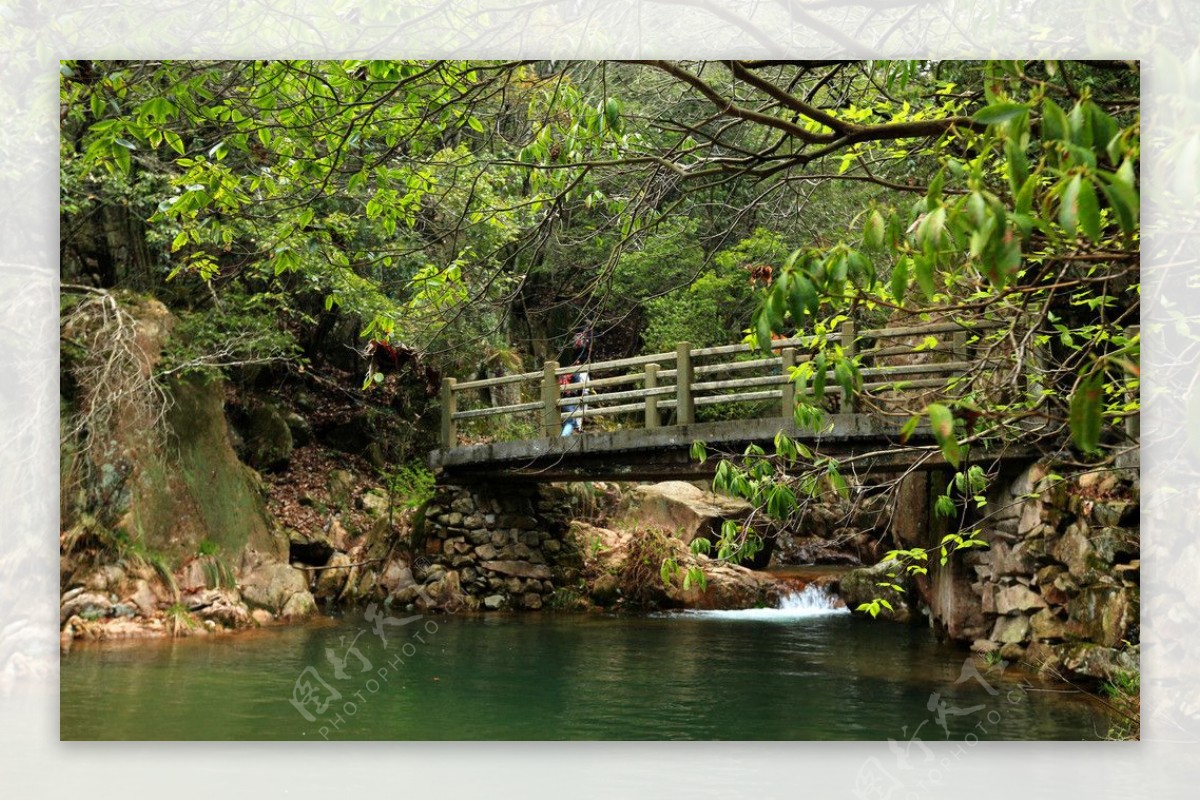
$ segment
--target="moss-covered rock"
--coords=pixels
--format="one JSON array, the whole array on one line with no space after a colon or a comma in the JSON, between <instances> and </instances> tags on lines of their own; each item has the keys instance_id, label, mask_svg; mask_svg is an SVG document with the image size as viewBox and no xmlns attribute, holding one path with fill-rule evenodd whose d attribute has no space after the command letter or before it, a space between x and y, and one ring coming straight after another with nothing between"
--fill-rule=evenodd
<instances>
[{"instance_id":1,"label":"moss-covered rock","mask_svg":"<svg viewBox=\"0 0 1200 801\"><path fill-rule=\"evenodd\" d=\"M243 457L247 464L259 470L272 470L281 468L289 461L294 445L292 431L285 417L275 405L270 403L257 403L248 412L241 427L241 432L243 443Z\"/></svg>"},{"instance_id":2,"label":"moss-covered rock","mask_svg":"<svg viewBox=\"0 0 1200 801\"><path fill-rule=\"evenodd\" d=\"M857 608L863 604L869 604L875 599L881 599L890 604L892 608L881 607L877 617L904 622L911 620L912 613L906 598L907 593L902 594L893 589L880 585L886 583L905 587L906 583L904 567L895 561L887 561L874 566L861 568L849 571L842 576L838 583L837 592L850 610L859 613Z\"/></svg>"}]
</instances>

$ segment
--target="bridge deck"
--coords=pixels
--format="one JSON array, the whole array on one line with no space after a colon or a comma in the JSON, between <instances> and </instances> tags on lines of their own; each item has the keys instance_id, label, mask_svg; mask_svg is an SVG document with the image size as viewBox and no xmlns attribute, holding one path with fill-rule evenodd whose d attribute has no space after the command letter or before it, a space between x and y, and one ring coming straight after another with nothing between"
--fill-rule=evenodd
<instances>
[{"instance_id":1,"label":"bridge deck","mask_svg":"<svg viewBox=\"0 0 1200 801\"><path fill-rule=\"evenodd\" d=\"M759 444L770 454L775 435L780 429L826 456L855 459L854 471L860 474L898 471L911 467L916 457L912 447L923 447L926 457L922 468L942 467L946 464L926 427L917 429L907 441L907 447L898 447L898 427L884 426L867 414L831 415L822 434L799 428L783 417L701 423L690 425L590 433L575 436L472 445L431 452L429 464L441 472L441 480L448 483L468 483L491 480L543 482L593 480L650 481L656 480L710 478L714 472L718 452L741 454L750 443ZM1028 459L1030 451L1010 449L1006 452L979 454L975 459ZM689 453L695 440L705 441L711 458L701 465Z\"/></svg>"}]
</instances>

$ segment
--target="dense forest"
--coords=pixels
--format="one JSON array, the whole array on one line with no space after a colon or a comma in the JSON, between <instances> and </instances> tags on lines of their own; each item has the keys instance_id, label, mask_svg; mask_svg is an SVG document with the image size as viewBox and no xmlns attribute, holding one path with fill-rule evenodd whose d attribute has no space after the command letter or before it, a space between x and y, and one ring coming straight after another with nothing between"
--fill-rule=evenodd
<instances>
[{"instance_id":1,"label":"dense forest","mask_svg":"<svg viewBox=\"0 0 1200 801\"><path fill-rule=\"evenodd\" d=\"M594 331L597 356L629 355L686 341L702 346L775 333L826 329L842 316L878 322L906 315L969 314L1027 321L1015 348L1016 369L1036 344L1055 352L1039 408L1066 424L1074 397L1076 445L1094 451L1101 423L1122 415L1136 371L1137 247L1138 78L1135 65L1120 62L598 63L315 62L79 62L62 63L62 252L64 299L76 284L154 294L181 317L160 374L231 371L257 364L281 373L330 363L361 372L363 391L382 378L359 357L370 341L386 342L407 360L408 379L502 373L558 356L580 328ZM986 416L998 426L1031 410L1011 401Z\"/></svg>"}]
</instances>

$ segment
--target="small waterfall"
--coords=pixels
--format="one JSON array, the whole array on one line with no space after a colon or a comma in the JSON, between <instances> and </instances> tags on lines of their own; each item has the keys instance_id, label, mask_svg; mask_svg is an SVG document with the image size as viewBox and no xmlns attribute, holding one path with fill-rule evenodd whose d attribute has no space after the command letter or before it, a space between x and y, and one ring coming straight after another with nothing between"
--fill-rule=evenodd
<instances>
[{"instance_id":1,"label":"small waterfall","mask_svg":"<svg viewBox=\"0 0 1200 801\"><path fill-rule=\"evenodd\" d=\"M727 620L786 621L835 615L849 614L849 609L825 587L814 584L809 584L802 589L790 593L781 598L779 608L760 608L729 610L691 610L666 614Z\"/></svg>"},{"instance_id":2,"label":"small waterfall","mask_svg":"<svg viewBox=\"0 0 1200 801\"><path fill-rule=\"evenodd\" d=\"M800 612L821 613L848 611L843 603L824 586L811 583L800 590L789 594L781 598L779 610Z\"/></svg>"}]
</instances>

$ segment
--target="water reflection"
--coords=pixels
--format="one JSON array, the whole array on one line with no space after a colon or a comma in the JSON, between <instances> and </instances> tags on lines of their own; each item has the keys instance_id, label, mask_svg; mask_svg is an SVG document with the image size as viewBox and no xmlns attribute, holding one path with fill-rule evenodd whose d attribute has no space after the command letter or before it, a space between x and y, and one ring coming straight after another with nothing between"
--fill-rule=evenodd
<instances>
[{"instance_id":1,"label":"water reflection","mask_svg":"<svg viewBox=\"0 0 1200 801\"><path fill-rule=\"evenodd\" d=\"M427 618L401 633L389 633L386 648L360 617L218 639L77 648L62 658L61 735L66 739L903 739L919 729L922 739L960 739L971 732L983 739L1095 739L1106 727L1100 710L1078 697L1026 690L1011 693L1021 679L1014 671L994 669L975 680L962 680L965 653L935 643L928 630L859 620L811 595L793 599L786 609L642 616L528 614ZM298 676L311 667L340 697L310 722L291 701ZM364 630L357 642L364 660L345 658L347 643ZM345 660L338 679L330 653ZM999 716L986 734L977 726Z\"/></svg>"}]
</instances>

